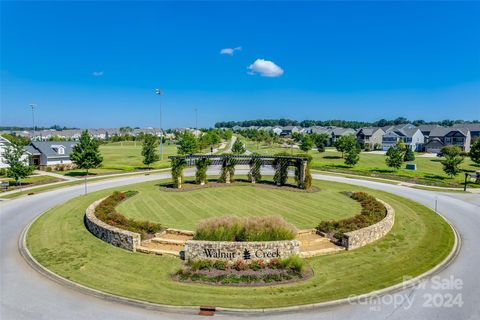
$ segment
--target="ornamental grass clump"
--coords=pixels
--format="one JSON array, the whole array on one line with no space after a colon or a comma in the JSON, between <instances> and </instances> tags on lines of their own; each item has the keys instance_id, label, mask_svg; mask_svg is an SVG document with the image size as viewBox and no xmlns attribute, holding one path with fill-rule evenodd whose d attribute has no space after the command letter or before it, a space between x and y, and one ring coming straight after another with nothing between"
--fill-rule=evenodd
<instances>
[{"instance_id":1,"label":"ornamental grass clump","mask_svg":"<svg viewBox=\"0 0 480 320\"><path fill-rule=\"evenodd\" d=\"M223 217L216 217L204 220L197 226L194 238L196 240L219 241L271 241L290 240L294 239L297 232L296 228L292 225L288 223L280 216L269 216L259 217L241 218L234 216L225 216Z\"/></svg>"}]
</instances>

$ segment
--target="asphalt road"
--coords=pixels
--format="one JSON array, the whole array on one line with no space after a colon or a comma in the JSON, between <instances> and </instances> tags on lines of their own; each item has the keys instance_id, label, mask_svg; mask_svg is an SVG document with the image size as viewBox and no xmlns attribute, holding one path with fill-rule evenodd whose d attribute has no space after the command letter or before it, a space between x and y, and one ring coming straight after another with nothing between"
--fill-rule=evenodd
<instances>
[{"instance_id":1,"label":"asphalt road","mask_svg":"<svg viewBox=\"0 0 480 320\"><path fill-rule=\"evenodd\" d=\"M480 240L480 196L427 191L369 181L330 176L314 175L314 178L348 183L386 191L417 201L432 208L437 204L438 212L449 220L460 234L462 245L458 256L453 263L433 278L416 287L402 290L392 294L380 296L374 299L323 309L291 314L270 315L265 317L273 319L364 319L480 319L480 251L478 247ZM83 193L83 186L79 185L21 198L0 203L0 246L1 250L0 275L1 286L0 319L138 319L190 319L198 316L190 315L156 312L140 308L119 304L83 294L64 287L50 280L33 270L20 255L18 249L19 236L26 225L37 216L48 209ZM167 177L169 173L160 173L155 175L120 178L113 180L90 183L89 191L93 191L128 184L153 180ZM226 315L217 315L217 317L230 318Z\"/></svg>"}]
</instances>

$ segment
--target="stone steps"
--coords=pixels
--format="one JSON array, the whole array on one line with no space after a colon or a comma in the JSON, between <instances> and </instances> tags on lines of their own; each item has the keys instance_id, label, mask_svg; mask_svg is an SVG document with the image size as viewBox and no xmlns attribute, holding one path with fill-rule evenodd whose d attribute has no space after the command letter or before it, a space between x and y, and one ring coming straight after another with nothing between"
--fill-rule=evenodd
<instances>
[{"instance_id":1,"label":"stone steps","mask_svg":"<svg viewBox=\"0 0 480 320\"><path fill-rule=\"evenodd\" d=\"M142 242L142 246L139 248L137 248L137 251L161 255L170 255L179 256L180 252L184 250L185 242L193 238L193 232L191 231L176 229L170 229L170 228L156 234L154 238L147 240Z\"/></svg>"}]
</instances>

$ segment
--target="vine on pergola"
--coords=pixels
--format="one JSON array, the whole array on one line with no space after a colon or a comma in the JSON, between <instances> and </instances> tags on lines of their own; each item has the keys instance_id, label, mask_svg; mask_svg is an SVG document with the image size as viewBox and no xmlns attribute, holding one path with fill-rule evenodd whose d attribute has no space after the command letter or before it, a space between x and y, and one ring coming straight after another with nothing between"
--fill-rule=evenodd
<instances>
[{"instance_id":1,"label":"vine on pergola","mask_svg":"<svg viewBox=\"0 0 480 320\"><path fill-rule=\"evenodd\" d=\"M233 155L227 154L229 155L224 155L221 166L221 174L219 180L220 182L229 183L233 182L234 178L235 166L237 162L237 160Z\"/></svg>"},{"instance_id":2,"label":"vine on pergola","mask_svg":"<svg viewBox=\"0 0 480 320\"><path fill-rule=\"evenodd\" d=\"M172 176L173 184L175 188L181 188L182 186L183 181L184 177L183 175L183 171L187 164L186 160L181 158L173 158L175 159L171 159L171 163L172 167L171 172Z\"/></svg>"},{"instance_id":3,"label":"vine on pergola","mask_svg":"<svg viewBox=\"0 0 480 320\"><path fill-rule=\"evenodd\" d=\"M262 163L262 159L260 158L254 157L259 154L254 154L252 158L249 162L250 169L248 174L248 178L252 183L256 183L256 182L261 180L262 179L261 170Z\"/></svg>"},{"instance_id":4,"label":"vine on pergola","mask_svg":"<svg viewBox=\"0 0 480 320\"><path fill-rule=\"evenodd\" d=\"M207 181L207 171L208 167L211 163L210 159L206 158L201 158L196 160L196 170L197 168L196 175L196 183L199 184L204 185Z\"/></svg>"},{"instance_id":5,"label":"vine on pergola","mask_svg":"<svg viewBox=\"0 0 480 320\"><path fill-rule=\"evenodd\" d=\"M297 156L300 156L306 158L306 162L304 168L303 167L304 172L303 187L304 189L308 189L311 187L312 183L312 178L310 170L310 164L312 160L312 157L308 154L301 154ZM302 187L302 183L300 174L302 173L300 171L303 166L301 166L299 162L295 167L295 180L298 186L298 187ZM302 160L297 160L300 161Z\"/></svg>"},{"instance_id":6,"label":"vine on pergola","mask_svg":"<svg viewBox=\"0 0 480 320\"><path fill-rule=\"evenodd\" d=\"M290 160L287 158L276 158L273 162L273 166L275 170L274 176L273 179L276 185L282 186L286 184L288 177L288 168L290 164ZM280 154L275 155L277 156L284 156L287 154L282 153Z\"/></svg>"}]
</instances>

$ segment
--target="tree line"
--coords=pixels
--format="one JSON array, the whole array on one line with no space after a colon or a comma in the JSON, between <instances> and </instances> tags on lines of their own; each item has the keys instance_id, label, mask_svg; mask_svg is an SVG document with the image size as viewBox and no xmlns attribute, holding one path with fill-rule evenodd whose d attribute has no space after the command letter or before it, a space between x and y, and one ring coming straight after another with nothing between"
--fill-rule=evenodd
<instances>
[{"instance_id":1,"label":"tree line","mask_svg":"<svg viewBox=\"0 0 480 320\"><path fill-rule=\"evenodd\" d=\"M439 125L447 127L452 126L455 124L461 124L480 123L479 120L468 121L464 120L448 120L436 121L414 120L409 120L403 117L399 117L393 120L381 119L374 122L339 120L306 120L300 121L288 119L263 119L239 121L224 121L215 123L215 128L232 128L236 126L244 127L257 126L263 127L268 126L298 126L302 127L321 126L331 126L357 129L364 127L379 127L411 123L416 126L423 125Z\"/></svg>"}]
</instances>

